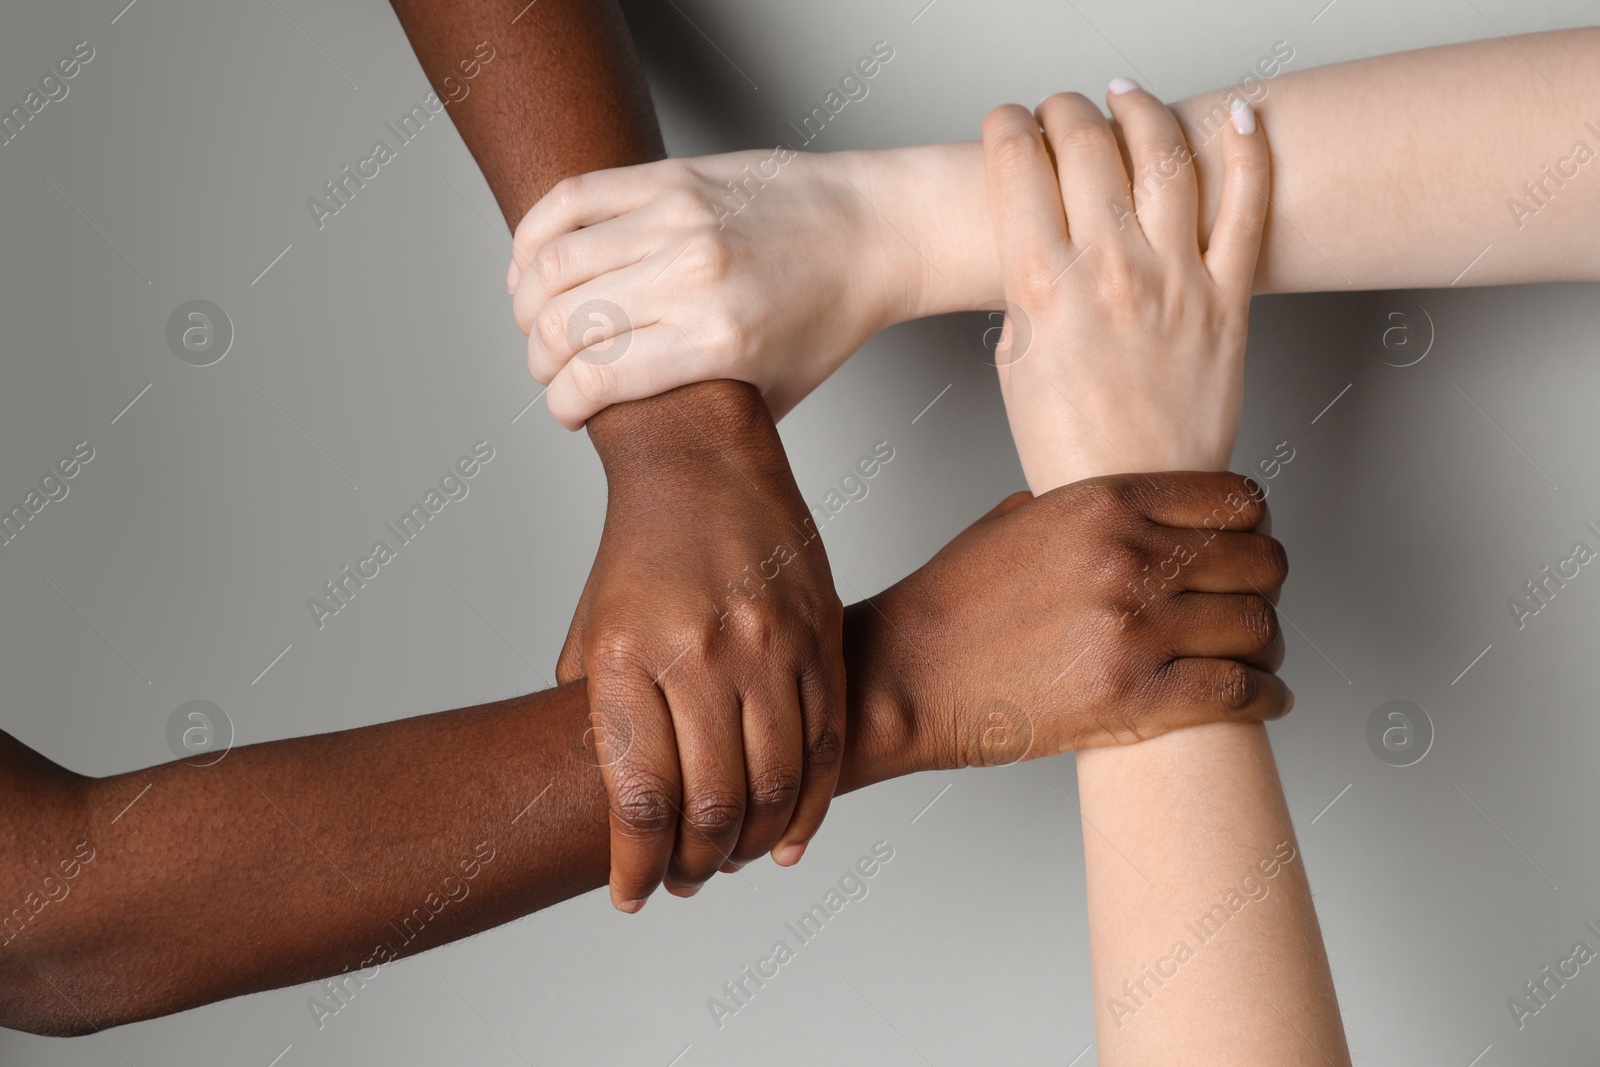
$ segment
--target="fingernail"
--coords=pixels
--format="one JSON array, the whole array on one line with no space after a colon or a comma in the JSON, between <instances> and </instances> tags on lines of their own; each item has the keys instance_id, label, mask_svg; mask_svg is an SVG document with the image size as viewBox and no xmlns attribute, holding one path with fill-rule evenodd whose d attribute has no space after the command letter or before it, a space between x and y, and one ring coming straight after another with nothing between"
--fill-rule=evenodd
<instances>
[{"instance_id":1,"label":"fingernail","mask_svg":"<svg viewBox=\"0 0 1600 1067\"><path fill-rule=\"evenodd\" d=\"M643 908L646 902L644 899L621 902L613 902L616 909L626 914L636 914Z\"/></svg>"},{"instance_id":2,"label":"fingernail","mask_svg":"<svg viewBox=\"0 0 1600 1067\"><path fill-rule=\"evenodd\" d=\"M1034 111L1037 111L1042 104L1052 96L1056 94L1052 92L1053 93L1048 93L1041 97L1035 106Z\"/></svg>"},{"instance_id":3,"label":"fingernail","mask_svg":"<svg viewBox=\"0 0 1600 1067\"><path fill-rule=\"evenodd\" d=\"M729 860L724 862L719 869L721 873L730 874L738 873L745 864Z\"/></svg>"},{"instance_id":4,"label":"fingernail","mask_svg":"<svg viewBox=\"0 0 1600 1067\"><path fill-rule=\"evenodd\" d=\"M782 848L775 857L775 861L781 866L792 866L799 862L806 850L806 844L791 844Z\"/></svg>"},{"instance_id":5,"label":"fingernail","mask_svg":"<svg viewBox=\"0 0 1600 1067\"><path fill-rule=\"evenodd\" d=\"M1110 81L1108 89L1112 95L1122 95L1128 92L1139 90L1141 86L1134 80L1124 77L1116 77Z\"/></svg>"},{"instance_id":6,"label":"fingernail","mask_svg":"<svg viewBox=\"0 0 1600 1067\"><path fill-rule=\"evenodd\" d=\"M691 898L699 892L703 886L703 882L701 885L689 886L681 886L675 885L666 887L668 892L673 895L680 898L685 899Z\"/></svg>"},{"instance_id":7,"label":"fingernail","mask_svg":"<svg viewBox=\"0 0 1600 1067\"><path fill-rule=\"evenodd\" d=\"M506 280L507 293L514 293L519 279L519 274L516 262L514 259L509 262Z\"/></svg>"},{"instance_id":8,"label":"fingernail","mask_svg":"<svg viewBox=\"0 0 1600 1067\"><path fill-rule=\"evenodd\" d=\"M1243 135L1248 135L1254 133L1257 125L1253 109L1248 101L1242 98L1235 98L1230 107L1233 126L1237 132Z\"/></svg>"}]
</instances>

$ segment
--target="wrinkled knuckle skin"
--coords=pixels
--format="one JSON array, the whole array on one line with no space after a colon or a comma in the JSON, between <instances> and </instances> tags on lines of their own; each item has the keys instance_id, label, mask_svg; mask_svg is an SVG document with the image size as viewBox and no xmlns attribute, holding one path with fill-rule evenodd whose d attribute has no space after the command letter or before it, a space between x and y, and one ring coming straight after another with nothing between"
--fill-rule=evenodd
<instances>
[{"instance_id":1,"label":"wrinkled knuckle skin","mask_svg":"<svg viewBox=\"0 0 1600 1067\"><path fill-rule=\"evenodd\" d=\"M563 278L566 274L569 254L563 243L559 241L551 241L540 248L535 255L533 262L534 271L546 292L557 292Z\"/></svg>"},{"instance_id":2,"label":"wrinkled knuckle skin","mask_svg":"<svg viewBox=\"0 0 1600 1067\"><path fill-rule=\"evenodd\" d=\"M1024 131L1008 124L999 131L990 135L986 145L991 168L997 179L1002 182L1015 181L1036 163L1040 147L1035 138Z\"/></svg>"},{"instance_id":3,"label":"wrinkled knuckle skin","mask_svg":"<svg viewBox=\"0 0 1600 1067\"><path fill-rule=\"evenodd\" d=\"M564 353L567 349L567 319L563 309L552 303L539 312L535 321L536 330L540 341L548 351L555 353Z\"/></svg>"},{"instance_id":4,"label":"wrinkled knuckle skin","mask_svg":"<svg viewBox=\"0 0 1600 1067\"><path fill-rule=\"evenodd\" d=\"M842 738L837 730L829 728L821 731L808 743L805 754L805 767L813 773L829 773L838 765L842 755Z\"/></svg>"},{"instance_id":5,"label":"wrinkled knuckle skin","mask_svg":"<svg viewBox=\"0 0 1600 1067\"><path fill-rule=\"evenodd\" d=\"M641 772L629 776L618 782L611 804L612 811L616 818L626 829L628 836L637 839L659 838L670 833L675 825L676 811L674 800L661 780L653 775Z\"/></svg>"},{"instance_id":6,"label":"wrinkled knuckle skin","mask_svg":"<svg viewBox=\"0 0 1600 1067\"><path fill-rule=\"evenodd\" d=\"M1266 650L1272 646L1278 635L1278 625L1276 613L1266 600L1258 598L1251 598L1243 609L1239 626L1248 639L1250 651L1255 652Z\"/></svg>"},{"instance_id":7,"label":"wrinkled knuckle skin","mask_svg":"<svg viewBox=\"0 0 1600 1067\"><path fill-rule=\"evenodd\" d=\"M801 785L801 776L793 770L786 769L760 774L750 785L749 806L752 816L773 816L782 814L791 808L799 796Z\"/></svg>"},{"instance_id":8,"label":"wrinkled knuckle skin","mask_svg":"<svg viewBox=\"0 0 1600 1067\"><path fill-rule=\"evenodd\" d=\"M1246 710L1258 697L1259 683L1254 672L1241 663L1229 662L1220 668L1213 681L1216 704L1226 710L1235 712Z\"/></svg>"},{"instance_id":9,"label":"wrinkled knuckle skin","mask_svg":"<svg viewBox=\"0 0 1600 1067\"><path fill-rule=\"evenodd\" d=\"M1115 148L1115 141L1108 126L1103 122L1071 121L1059 131L1055 139L1058 155L1089 155L1106 152Z\"/></svg>"},{"instance_id":10,"label":"wrinkled knuckle skin","mask_svg":"<svg viewBox=\"0 0 1600 1067\"><path fill-rule=\"evenodd\" d=\"M583 399L591 404L603 402L610 397L614 386L614 368L606 364L599 364L580 358L568 363L574 388Z\"/></svg>"},{"instance_id":11,"label":"wrinkled knuckle skin","mask_svg":"<svg viewBox=\"0 0 1600 1067\"><path fill-rule=\"evenodd\" d=\"M712 842L726 842L737 836L744 819L744 808L743 797L712 791L689 795L682 815L686 831L701 839Z\"/></svg>"}]
</instances>

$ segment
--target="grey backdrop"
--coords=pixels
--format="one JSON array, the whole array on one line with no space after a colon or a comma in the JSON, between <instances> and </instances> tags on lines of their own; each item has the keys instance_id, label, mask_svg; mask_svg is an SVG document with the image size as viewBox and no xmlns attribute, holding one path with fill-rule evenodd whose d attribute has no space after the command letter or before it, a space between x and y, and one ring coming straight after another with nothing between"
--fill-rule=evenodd
<instances>
[{"instance_id":1,"label":"grey backdrop","mask_svg":"<svg viewBox=\"0 0 1600 1067\"><path fill-rule=\"evenodd\" d=\"M81 439L95 457L0 555L3 728L73 769L103 775L168 759L167 718L191 698L223 706L243 743L342 728L530 691L545 685L601 526L604 483L585 437L565 434L537 404L501 284L509 244L488 191L449 123L435 121L319 232L304 203L428 89L394 17L381 0L329 6L303 0L80 0L6 7L0 39L0 102L9 108L80 39L96 56L0 155L0 304L7 361L0 397L0 498L8 508ZM1519 633L1505 602L1600 519L1594 287L1554 287L1259 299L1238 470L1290 443L1295 459L1271 482L1277 525L1295 564L1283 605L1298 712L1272 732L1315 891L1357 1063L1387 1065L1576 1064L1594 1047L1600 980L1587 969L1519 1033L1505 1001L1600 921L1594 654L1600 582L1586 571ZM759 863L686 902L666 897L625 919L598 893L388 969L319 1030L298 987L67 1042L0 1032L5 1064L545 1064L1090 1064L1095 1060L1073 760L1063 757L1001 771L917 776L843 799L798 870ZM1412 47L1583 23L1592 4L1490 0L1125 3L640 0L630 7L674 154L771 145L875 39L890 41L897 57L814 146L825 150L971 138L989 106L1134 73L1170 99L1233 81L1278 39L1294 45L1292 69ZM828 530L828 546L847 601L892 583L1020 481L996 387L957 317L899 327L876 339L782 425L802 491L813 500L877 439L891 441L897 458ZM479 438L497 457L419 541L319 633L304 603ZM719 1031L705 1003L878 840L896 853L857 901ZM168 350L167 318L192 298L224 307L237 334L224 360L198 369ZM1420 704L1437 734L1421 763L1389 766L1367 744L1369 716L1392 698Z\"/></svg>"}]
</instances>

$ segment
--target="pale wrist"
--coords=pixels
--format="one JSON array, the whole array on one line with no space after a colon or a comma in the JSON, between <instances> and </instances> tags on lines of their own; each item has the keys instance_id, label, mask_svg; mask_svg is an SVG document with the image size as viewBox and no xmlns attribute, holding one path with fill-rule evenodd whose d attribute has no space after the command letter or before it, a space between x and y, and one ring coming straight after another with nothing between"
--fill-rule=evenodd
<instances>
[{"instance_id":1,"label":"pale wrist","mask_svg":"<svg viewBox=\"0 0 1600 1067\"><path fill-rule=\"evenodd\" d=\"M997 252L988 212L981 146L974 141L838 154L844 174L859 192L882 283L877 301L881 327L928 316L977 308L998 301L1003 293Z\"/></svg>"}]
</instances>

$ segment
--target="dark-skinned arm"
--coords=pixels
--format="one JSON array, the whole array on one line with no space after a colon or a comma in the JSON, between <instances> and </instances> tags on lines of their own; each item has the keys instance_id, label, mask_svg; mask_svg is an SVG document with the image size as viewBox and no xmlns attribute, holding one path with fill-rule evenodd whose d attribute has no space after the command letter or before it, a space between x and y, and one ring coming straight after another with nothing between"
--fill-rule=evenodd
<instances>
[{"instance_id":1,"label":"dark-skinned arm","mask_svg":"<svg viewBox=\"0 0 1600 1067\"><path fill-rule=\"evenodd\" d=\"M602 722L625 716L634 727L629 751L603 763L612 817L612 901L621 911L636 912L659 885L690 897L713 875L770 852L781 865L797 863L824 818L838 775L844 717L845 674L840 654L842 610L820 542L795 565L783 562L807 533L808 515L761 395L749 384L720 379L604 409L586 425L612 485L606 534L558 663L557 680L590 679L591 710ZM616 0L543 0L516 13L504 0L391 0L418 58L487 179L511 228L542 195L571 196L586 172L658 159L665 155L647 88ZM536 326L548 336L606 337L630 332L629 311L603 302ZM701 502L682 522L635 508L615 490L618 471L658 485L657 497ZM755 599L741 598L746 576L781 568L787 578ZM486 44L495 59L480 69L470 61ZM625 336L599 359L624 358ZM698 270L690 254L669 269ZM742 491L720 492L731 478ZM617 510L631 515L623 529Z\"/></svg>"},{"instance_id":2,"label":"dark-skinned arm","mask_svg":"<svg viewBox=\"0 0 1600 1067\"><path fill-rule=\"evenodd\" d=\"M392 960L487 929L606 883L610 864L607 796L595 758L586 686L581 682L496 703L352 730L237 748L209 767L172 763L98 780L75 775L0 733L0 1025L43 1034L80 1034L248 993L338 975L349 993ZM1265 512L1233 474L1183 474L1101 479L1003 503L906 579L846 612L845 646L852 682L839 781L841 792L920 770L1007 763L1081 747L1125 743L1205 721L1269 719L1283 712L1287 696L1278 680L1243 662L1260 659L1260 634L1206 603L1277 590L1285 573L1280 545L1252 530ZM1130 589L1178 545L1195 555L1176 580L1145 591L1140 627L1123 626ZM1176 688L1165 665L1200 646L1237 654L1239 662L1212 660L1219 676ZM1221 507L1234 515L1225 532L1204 528Z\"/></svg>"}]
</instances>

